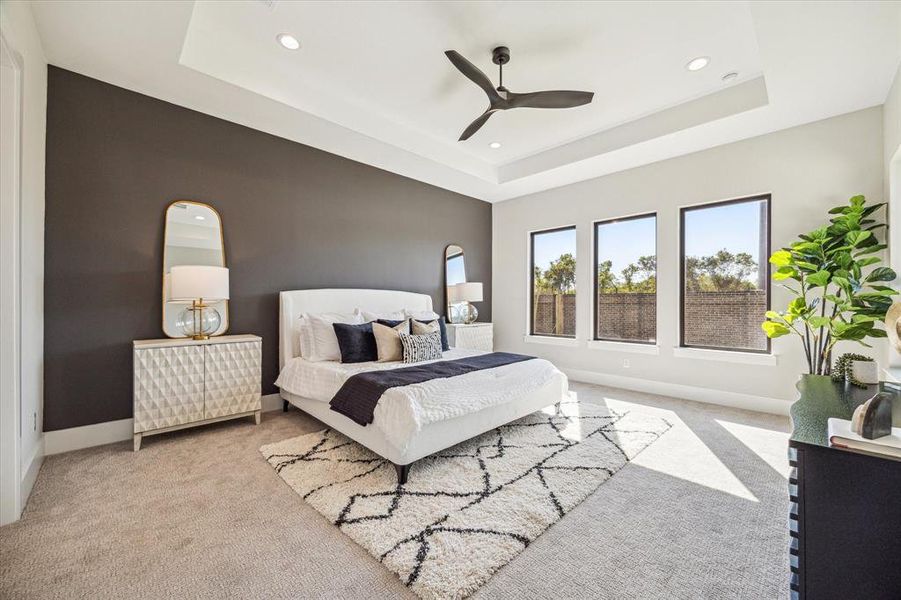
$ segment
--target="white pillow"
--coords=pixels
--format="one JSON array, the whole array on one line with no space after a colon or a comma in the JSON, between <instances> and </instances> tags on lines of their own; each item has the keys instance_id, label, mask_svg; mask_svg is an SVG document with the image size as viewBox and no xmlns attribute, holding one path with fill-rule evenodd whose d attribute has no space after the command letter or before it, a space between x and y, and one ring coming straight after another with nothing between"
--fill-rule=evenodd
<instances>
[{"instance_id":1,"label":"white pillow","mask_svg":"<svg viewBox=\"0 0 901 600\"><path fill-rule=\"evenodd\" d=\"M333 323L359 324L363 322L361 316L356 314L326 313L312 314L306 313L301 317L309 323L310 334L309 338L311 343L310 355L304 357L308 360L316 362L323 361L339 361L341 357L337 337L334 331Z\"/></svg>"},{"instance_id":2,"label":"white pillow","mask_svg":"<svg viewBox=\"0 0 901 600\"><path fill-rule=\"evenodd\" d=\"M299 357L308 358L312 355L312 330L308 319L301 315L298 320L297 334L299 339Z\"/></svg>"},{"instance_id":3,"label":"white pillow","mask_svg":"<svg viewBox=\"0 0 901 600\"><path fill-rule=\"evenodd\" d=\"M355 310L355 314L361 317L363 323L375 321L380 319L387 320L398 321L405 320L407 316L404 309L400 309L393 311L377 313L358 308Z\"/></svg>"},{"instance_id":4,"label":"white pillow","mask_svg":"<svg viewBox=\"0 0 901 600\"><path fill-rule=\"evenodd\" d=\"M440 318L440 315L431 310L427 311L406 309L404 311L406 317L421 321L430 321L435 320Z\"/></svg>"}]
</instances>

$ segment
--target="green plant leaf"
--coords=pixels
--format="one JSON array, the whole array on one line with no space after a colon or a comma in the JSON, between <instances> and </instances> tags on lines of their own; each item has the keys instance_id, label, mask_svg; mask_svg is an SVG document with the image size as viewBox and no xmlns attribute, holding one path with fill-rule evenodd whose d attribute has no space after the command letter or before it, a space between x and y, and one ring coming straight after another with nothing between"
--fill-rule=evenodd
<instances>
[{"instance_id":1,"label":"green plant leaf","mask_svg":"<svg viewBox=\"0 0 901 600\"><path fill-rule=\"evenodd\" d=\"M874 264L881 262L881 260L877 257L865 257L867 258L862 258L856 261L858 265L862 268Z\"/></svg>"},{"instance_id":2,"label":"green plant leaf","mask_svg":"<svg viewBox=\"0 0 901 600\"><path fill-rule=\"evenodd\" d=\"M852 317L852 323L878 322L882 320L875 316L862 314L854 314Z\"/></svg>"},{"instance_id":3,"label":"green plant leaf","mask_svg":"<svg viewBox=\"0 0 901 600\"><path fill-rule=\"evenodd\" d=\"M852 230L845 235L845 239L847 243L853 246L857 246L872 235L872 233L868 231L856 230Z\"/></svg>"},{"instance_id":4,"label":"green plant leaf","mask_svg":"<svg viewBox=\"0 0 901 600\"><path fill-rule=\"evenodd\" d=\"M785 250L781 250L772 254L769 260L769 262L775 266L780 267L789 266L792 262L792 256L790 252Z\"/></svg>"},{"instance_id":5,"label":"green plant leaf","mask_svg":"<svg viewBox=\"0 0 901 600\"><path fill-rule=\"evenodd\" d=\"M761 326L768 338L776 338L790 333L791 332L790 328L782 324L769 321L761 323Z\"/></svg>"},{"instance_id":6,"label":"green plant leaf","mask_svg":"<svg viewBox=\"0 0 901 600\"><path fill-rule=\"evenodd\" d=\"M898 275L890 268L886 267L878 267L869 273L865 280L867 282L890 281L894 281Z\"/></svg>"},{"instance_id":7,"label":"green plant leaf","mask_svg":"<svg viewBox=\"0 0 901 600\"><path fill-rule=\"evenodd\" d=\"M794 264L796 267L802 271L809 272L814 272L818 270L817 265L809 262L803 261L795 261Z\"/></svg>"},{"instance_id":8,"label":"green plant leaf","mask_svg":"<svg viewBox=\"0 0 901 600\"><path fill-rule=\"evenodd\" d=\"M831 320L829 317L819 316L808 318L807 322L810 327L814 329L819 329L819 328L828 326L831 322Z\"/></svg>"},{"instance_id":9,"label":"green plant leaf","mask_svg":"<svg viewBox=\"0 0 901 600\"><path fill-rule=\"evenodd\" d=\"M799 275L795 269L786 265L785 267L781 267L773 274L772 278L777 281L781 281L787 279L798 279Z\"/></svg>"},{"instance_id":10,"label":"green plant leaf","mask_svg":"<svg viewBox=\"0 0 901 600\"><path fill-rule=\"evenodd\" d=\"M807 283L812 287L820 287L825 286L828 284L831 275L829 271L825 270L820 270L807 276L806 279Z\"/></svg>"},{"instance_id":11,"label":"green plant leaf","mask_svg":"<svg viewBox=\"0 0 901 600\"><path fill-rule=\"evenodd\" d=\"M857 257L878 252L884 250L888 247L886 244L875 244L877 245L868 246L864 248L858 249L853 256Z\"/></svg>"},{"instance_id":12,"label":"green plant leaf","mask_svg":"<svg viewBox=\"0 0 901 600\"><path fill-rule=\"evenodd\" d=\"M843 291L847 294L849 294L851 287L849 279L845 277L833 276L832 279L832 283L842 288Z\"/></svg>"}]
</instances>

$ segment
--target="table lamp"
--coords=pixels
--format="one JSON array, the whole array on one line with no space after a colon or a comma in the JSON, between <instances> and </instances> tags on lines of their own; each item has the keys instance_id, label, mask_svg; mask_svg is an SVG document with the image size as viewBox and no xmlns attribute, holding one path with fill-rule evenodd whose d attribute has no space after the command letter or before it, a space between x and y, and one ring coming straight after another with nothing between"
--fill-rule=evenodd
<instances>
[{"instance_id":1,"label":"table lamp","mask_svg":"<svg viewBox=\"0 0 901 600\"><path fill-rule=\"evenodd\" d=\"M225 300L229 300L229 270L223 267L192 265L172 266L170 272L171 300L176 301L190 301L191 305L184 310L178 318L177 325L186 335L196 340L207 339L221 327L222 319L218 311L207 302Z\"/></svg>"},{"instance_id":2,"label":"table lamp","mask_svg":"<svg viewBox=\"0 0 901 600\"><path fill-rule=\"evenodd\" d=\"M460 311L460 315L464 324L470 324L476 321L478 314L478 310L470 303L483 301L483 284L480 282L462 282L449 287L448 295L450 304L463 303Z\"/></svg>"}]
</instances>

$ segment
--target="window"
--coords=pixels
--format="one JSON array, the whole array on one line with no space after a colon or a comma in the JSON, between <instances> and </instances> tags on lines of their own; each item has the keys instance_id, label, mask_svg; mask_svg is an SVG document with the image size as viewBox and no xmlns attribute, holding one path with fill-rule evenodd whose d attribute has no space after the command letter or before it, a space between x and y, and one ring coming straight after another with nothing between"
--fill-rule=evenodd
<instances>
[{"instance_id":1,"label":"window","mask_svg":"<svg viewBox=\"0 0 901 600\"><path fill-rule=\"evenodd\" d=\"M594 339L600 340L651 343L656 343L656 214L650 214L595 223L595 324Z\"/></svg>"},{"instance_id":2,"label":"window","mask_svg":"<svg viewBox=\"0 0 901 600\"><path fill-rule=\"evenodd\" d=\"M563 228L532 233L530 237L531 247L531 289L530 334L537 335L568 337L575 337L576 306L575 285L576 241L576 228L572 226Z\"/></svg>"},{"instance_id":3,"label":"window","mask_svg":"<svg viewBox=\"0 0 901 600\"><path fill-rule=\"evenodd\" d=\"M681 209L681 346L755 352L770 352L770 343L759 325L769 305L769 213L770 199L768 195Z\"/></svg>"}]
</instances>

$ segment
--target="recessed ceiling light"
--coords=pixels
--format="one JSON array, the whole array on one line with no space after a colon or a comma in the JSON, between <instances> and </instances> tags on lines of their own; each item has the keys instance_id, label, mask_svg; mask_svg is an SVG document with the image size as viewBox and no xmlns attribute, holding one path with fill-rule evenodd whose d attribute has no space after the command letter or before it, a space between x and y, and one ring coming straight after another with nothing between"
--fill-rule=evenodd
<instances>
[{"instance_id":1,"label":"recessed ceiling light","mask_svg":"<svg viewBox=\"0 0 901 600\"><path fill-rule=\"evenodd\" d=\"M738 73L736 72L731 72L722 76L722 81L728 83L733 81L738 78Z\"/></svg>"},{"instance_id":2,"label":"recessed ceiling light","mask_svg":"<svg viewBox=\"0 0 901 600\"><path fill-rule=\"evenodd\" d=\"M292 50L296 50L300 48L300 43L293 35L282 33L277 36L277 40L281 46L287 49Z\"/></svg>"},{"instance_id":3,"label":"recessed ceiling light","mask_svg":"<svg viewBox=\"0 0 901 600\"><path fill-rule=\"evenodd\" d=\"M690 71L697 71L702 69L706 67L710 62L710 58L705 56L701 56L693 59L686 64L686 69Z\"/></svg>"},{"instance_id":4,"label":"recessed ceiling light","mask_svg":"<svg viewBox=\"0 0 901 600\"><path fill-rule=\"evenodd\" d=\"M205 217L200 215L196 215L194 218L201 221L205 220Z\"/></svg>"},{"instance_id":5,"label":"recessed ceiling light","mask_svg":"<svg viewBox=\"0 0 901 600\"><path fill-rule=\"evenodd\" d=\"M503 145L499 142L498 142L494 141L496 142L491 142L489 145L489 147L493 149L497 149L501 147Z\"/></svg>"}]
</instances>

